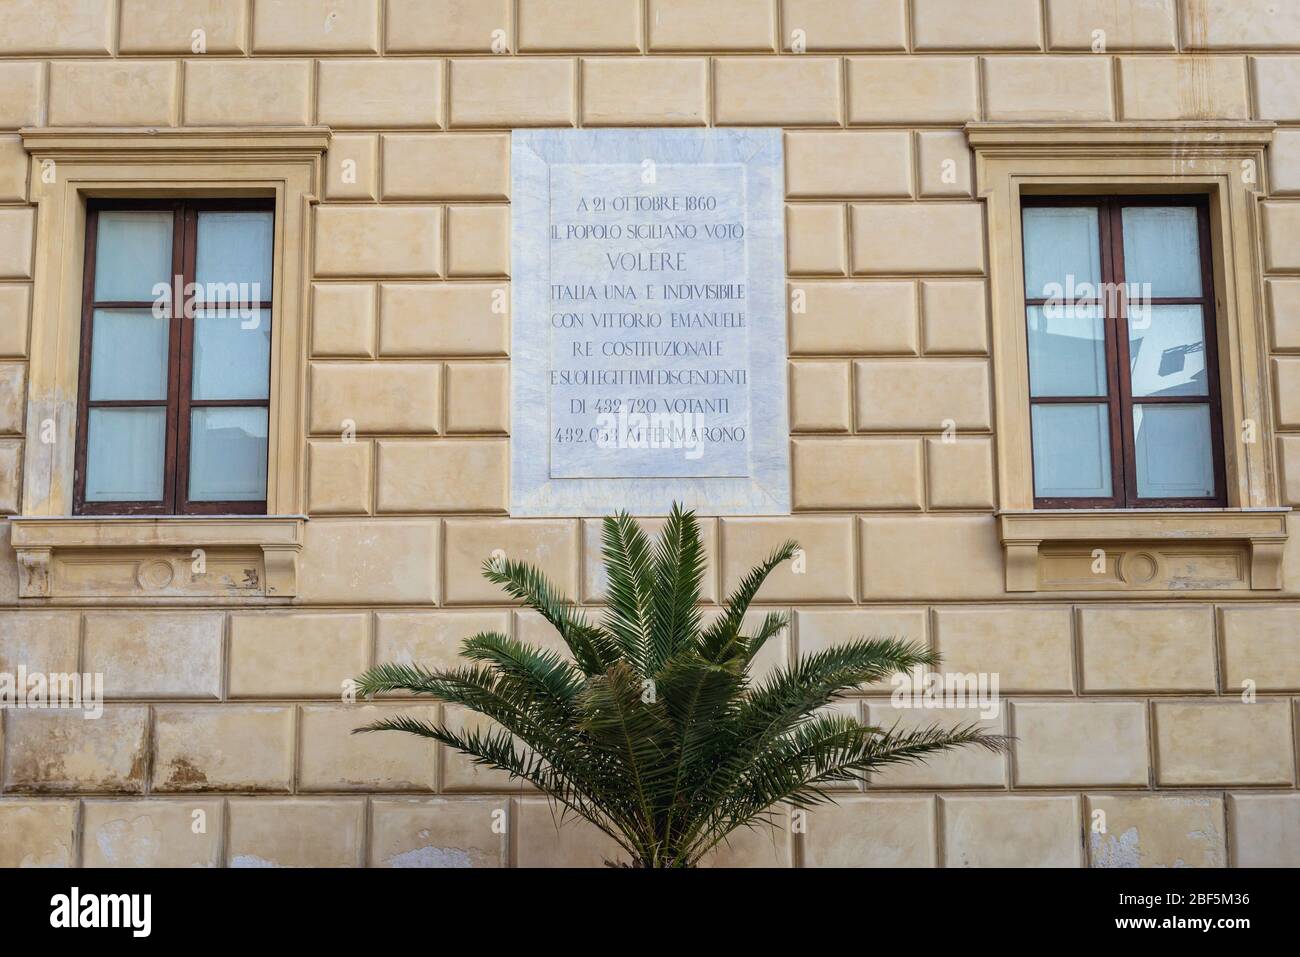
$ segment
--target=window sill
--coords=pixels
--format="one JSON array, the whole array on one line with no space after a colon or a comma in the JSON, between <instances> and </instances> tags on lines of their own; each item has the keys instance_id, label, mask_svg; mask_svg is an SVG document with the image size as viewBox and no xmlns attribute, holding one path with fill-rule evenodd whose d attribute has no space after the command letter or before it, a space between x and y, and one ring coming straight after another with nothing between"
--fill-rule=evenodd
<instances>
[{"instance_id":1,"label":"window sill","mask_svg":"<svg viewBox=\"0 0 1300 957\"><path fill-rule=\"evenodd\" d=\"M231 516L125 517L78 516L74 517L12 516L12 543L19 562L19 597L24 599L91 598L293 598L297 592L298 558L303 539L304 516Z\"/></svg>"},{"instance_id":2,"label":"window sill","mask_svg":"<svg viewBox=\"0 0 1300 957\"><path fill-rule=\"evenodd\" d=\"M1281 590L1288 508L1248 509L1070 510L1000 511L999 532L1005 555L1006 591L1011 592L1060 591L1166 591L1180 594L1229 590Z\"/></svg>"}]
</instances>

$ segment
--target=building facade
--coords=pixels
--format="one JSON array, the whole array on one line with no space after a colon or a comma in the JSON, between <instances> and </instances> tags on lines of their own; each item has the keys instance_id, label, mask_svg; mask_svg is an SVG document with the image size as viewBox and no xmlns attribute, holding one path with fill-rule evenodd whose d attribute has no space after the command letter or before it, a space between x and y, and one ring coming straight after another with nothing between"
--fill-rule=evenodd
<instances>
[{"instance_id":1,"label":"building facade","mask_svg":"<svg viewBox=\"0 0 1300 957\"><path fill-rule=\"evenodd\" d=\"M439 716L430 702L348 700L347 681L378 661L453 662L460 639L486 629L552 644L557 636L480 577L481 561L498 552L538 563L572 596L599 607L599 512L540 518L511 517L510 443L547 423L511 417L512 131L530 128L765 128L783 131L789 515L705 515L711 603L785 538L800 541L801 562L776 574L758 600L792 616L767 665L858 635L902 635L938 649L948 672L997 680L997 707L897 708L890 687L872 687L844 706L872 724L979 721L1016 738L1008 755L966 752L890 772L771 833L741 833L715 862L743 866L1300 866L1300 523L1288 509L1300 501L1300 5L1275 0L317 0L0 0L0 667L14 696L0 717L0 865L598 866L610 848L579 822L557 829L547 803L454 754L407 736L348 734L379 715ZM42 706L32 676L102 676L102 715ZM212 284L255 288L235 326L209 310ZM199 303L176 322L169 304Z\"/></svg>"}]
</instances>

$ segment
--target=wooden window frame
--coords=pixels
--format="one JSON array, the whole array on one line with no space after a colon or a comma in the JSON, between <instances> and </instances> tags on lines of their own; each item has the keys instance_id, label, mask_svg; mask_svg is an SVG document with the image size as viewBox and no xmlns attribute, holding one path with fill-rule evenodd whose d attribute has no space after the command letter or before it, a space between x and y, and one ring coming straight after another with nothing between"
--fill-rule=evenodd
<instances>
[{"instance_id":1,"label":"wooden window frame","mask_svg":"<svg viewBox=\"0 0 1300 957\"><path fill-rule=\"evenodd\" d=\"M213 211L275 211L274 201L251 198L179 198L171 199L97 199L87 204L79 367L74 502L76 515L266 515L268 499L223 501L189 499L190 415L192 408L226 407L265 408L270 418L270 368L266 399L193 400L192 396L194 318L184 292L196 279L198 214ZM169 307L168 366L166 398L161 400L93 400L89 399L94 311L103 308L153 308L153 301L95 301L98 218L101 211L143 211L170 210L173 215L171 272L166 279L170 286L180 277L180 291L174 287ZM89 410L114 407L161 407L167 409L166 432L163 460L163 495L161 501L87 501L85 497ZM272 313L273 301L268 298L249 306Z\"/></svg>"},{"instance_id":2,"label":"wooden window frame","mask_svg":"<svg viewBox=\"0 0 1300 957\"><path fill-rule=\"evenodd\" d=\"M1107 383L1105 396L1033 396L1031 387L1029 405L1105 404L1108 408L1112 496L1106 497L1041 497L1035 491L1034 506L1040 509L1073 509L1210 508L1227 506L1222 414L1209 205L1205 195L1127 194L1087 196L1026 196L1022 198L1022 234L1024 209L1059 207L1097 208L1102 289L1111 293L1081 304L1101 306L1103 318ZM1201 307L1207 386L1206 396L1132 396L1130 343L1126 296L1114 293L1127 287L1122 216L1124 209L1135 207L1188 207L1196 210L1202 291L1200 297L1152 297L1148 305L1195 305ZM1138 495L1134 408L1143 405L1205 405L1210 411L1211 449L1215 495L1199 497L1142 497ZM1025 308L1047 304L1047 299L1030 297L1026 289Z\"/></svg>"}]
</instances>

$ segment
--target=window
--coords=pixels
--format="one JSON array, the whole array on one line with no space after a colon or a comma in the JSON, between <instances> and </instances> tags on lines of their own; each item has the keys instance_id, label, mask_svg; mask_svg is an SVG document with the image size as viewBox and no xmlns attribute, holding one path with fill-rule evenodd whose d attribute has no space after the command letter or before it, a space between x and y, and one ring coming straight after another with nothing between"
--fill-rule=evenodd
<instances>
[{"instance_id":1,"label":"window","mask_svg":"<svg viewBox=\"0 0 1300 957\"><path fill-rule=\"evenodd\" d=\"M298 559L304 540L307 292L312 261L315 199L321 192L330 133L326 128L39 128L21 130L21 141L35 169L57 169L58 176L32 178L30 197L36 211L21 514L10 519L20 598L82 600L148 597L150 601L290 601L298 594ZM165 392L134 381L121 406L95 391L94 408L142 410L136 418L152 418L154 448L134 452L149 463L136 474L114 448L131 417L95 417L111 431L98 437L91 426L95 307L116 302L96 295L96 275L115 268L163 274L136 278L125 302L126 317L109 317L97 348L110 376L95 386L114 385L118 365L149 366L168 383ZM186 274L235 272L240 261L271 277L254 312L267 322L239 332L270 345L269 370L259 372L256 390L239 388L233 375L258 369L250 339L216 340L241 350L236 354L214 352L215 302L203 313L185 292ZM163 298L160 326L126 325L127 332L154 333L152 365L108 328L158 301L157 284L174 284L179 273L182 293ZM113 265L95 267L107 249L128 249L146 226L100 230L99 216L106 213L163 213L153 247L142 241ZM217 429L214 410L228 418L266 421L264 436L249 427ZM231 243L211 242L214 225L238 234L240 259L231 261ZM99 442L97 462L110 468L103 479L87 474L89 441ZM196 547L209 551L208 573L196 575L188 557ZM212 561L232 562L238 598L227 575L212 574ZM219 399L209 389L214 368L227 394ZM155 249L165 268L146 260L145 247ZM197 349L222 361L203 364ZM166 431L157 454L159 417ZM125 282L128 271L104 281ZM205 213L256 215L209 217Z\"/></svg>"},{"instance_id":2,"label":"window","mask_svg":"<svg viewBox=\"0 0 1300 957\"><path fill-rule=\"evenodd\" d=\"M1275 402L1267 372L1268 345L1259 277L1263 274L1260 192L1275 131L1271 124L1246 121L1202 122L1127 121L1122 123L987 122L966 124L967 139L976 155L977 192L985 204L995 407L999 537L1003 547L1007 592L1125 593L1186 598L1221 596L1225 590L1281 590L1289 535L1270 408ZM1096 210L1096 267L1131 282L1151 282L1153 299L1157 278L1136 276L1125 252L1124 208L1197 208L1201 297L1165 296L1203 306L1205 394L1179 396L1181 404L1209 406L1214 493L1200 496L1180 488L1184 503L1138 495L1134 433L1134 406L1143 406L1143 429L1152 425L1148 412L1159 403L1133 389L1134 368L1128 359L1130 329L1100 297L1106 392L1102 395L1038 396L1103 406L1104 438L1092 444L1113 458L1093 471L1094 488L1104 491L1109 474L1111 496L1045 498L1035 476L1033 415L1038 405L1072 405L1070 401L1031 401L1027 298L1046 305L1041 275L1032 289L1026 270L1025 212L1053 205L1039 197L1058 197L1054 207ZM1185 386L1196 378L1196 345L1179 351L1154 342L1143 327L1144 347L1160 380ZM1177 443L1178 457L1146 456L1143 493L1169 494L1151 489L1151 467L1161 468L1156 485L1204 472L1205 456L1187 457L1187 442ZM1149 234L1130 216L1129 228L1141 253L1136 267L1151 272ZM1058 474L1042 477L1065 486L1087 484ZM1104 566L1098 574L1098 548L1104 552ZM1156 242L1157 256L1173 251Z\"/></svg>"},{"instance_id":3,"label":"window","mask_svg":"<svg viewBox=\"0 0 1300 957\"><path fill-rule=\"evenodd\" d=\"M1205 199L1168 197L1047 198L1026 196L1022 208L1031 447L1036 508L1091 508L1214 507L1226 504L1208 208Z\"/></svg>"},{"instance_id":4,"label":"window","mask_svg":"<svg viewBox=\"0 0 1300 957\"><path fill-rule=\"evenodd\" d=\"M125 201L97 201L88 205L74 503L79 514L117 515L266 513L267 494L274 216L271 202L244 200L178 201Z\"/></svg>"}]
</instances>

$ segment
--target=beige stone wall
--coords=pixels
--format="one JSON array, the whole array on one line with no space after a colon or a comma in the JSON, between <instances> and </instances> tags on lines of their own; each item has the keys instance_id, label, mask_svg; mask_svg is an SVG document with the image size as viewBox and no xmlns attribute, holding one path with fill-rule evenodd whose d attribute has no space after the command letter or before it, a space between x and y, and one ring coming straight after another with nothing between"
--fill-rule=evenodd
<instances>
[{"instance_id":1,"label":"beige stone wall","mask_svg":"<svg viewBox=\"0 0 1300 957\"><path fill-rule=\"evenodd\" d=\"M1252 317L1267 344L1276 505L1300 504L1300 5L1269 0L980 0L845 0L0 0L0 511L19 514L35 249L34 183L17 130L34 126L230 127L322 124L334 130L315 222L303 463L308 521L295 600L19 599L13 550L0 547L0 670L103 672L110 700L102 720L24 710L3 714L0 772L0 864L573 865L599 863L607 848L576 824L557 835L547 805L460 758L399 735L349 737L347 730L397 708L436 714L429 703L339 704L340 683L372 663L404 656L444 665L462 637L485 627L554 642L534 616L507 608L478 566L495 549L541 563L570 594L598 603L595 521L508 519L509 318L491 308L510 276L508 132L512 127L757 125L786 127L788 282L808 303L789 323L793 516L708 520L712 601L779 540L796 537L808 555L805 573L778 572L760 599L794 618L772 662L857 634L900 634L936 646L954 672L999 672L1006 701L994 725L1018 738L1008 757L969 752L881 775L794 834L740 835L719 863L799 865L1300 865L1300 794L1296 789L1300 670L1300 521L1292 521L1281 590L1007 592L999 538L986 222L962 125L969 121L1275 120L1260 230L1267 311ZM846 704L856 715L893 723L886 692ZM963 720L969 713L902 712L903 720ZM357 442L339 441L344 419L356 422ZM1105 811L1107 834L1089 835L1097 811ZM1256 703L1241 703L1242 682L1255 682Z\"/></svg>"}]
</instances>

